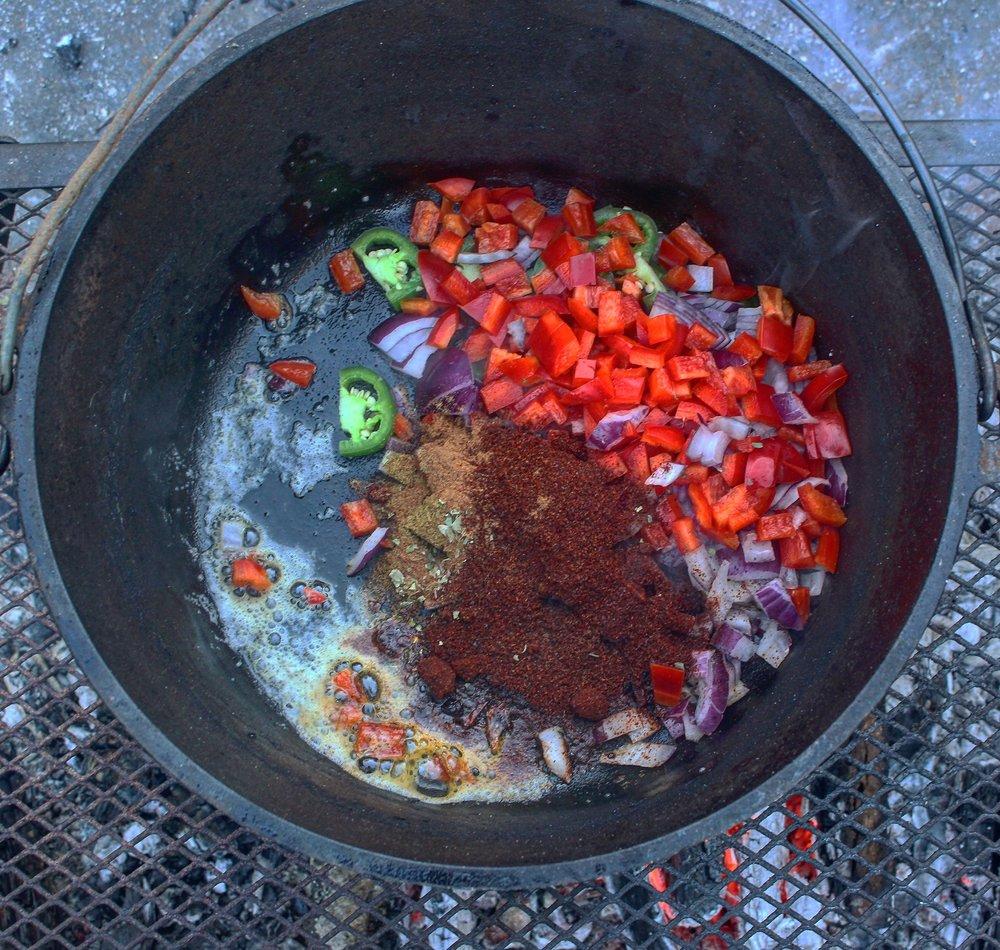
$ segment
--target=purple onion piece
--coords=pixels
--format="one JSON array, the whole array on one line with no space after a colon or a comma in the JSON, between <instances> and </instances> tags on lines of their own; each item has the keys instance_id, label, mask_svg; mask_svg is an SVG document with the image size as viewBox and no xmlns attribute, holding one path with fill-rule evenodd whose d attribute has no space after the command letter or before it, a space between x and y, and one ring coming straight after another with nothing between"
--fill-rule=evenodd
<instances>
[{"instance_id":1,"label":"purple onion piece","mask_svg":"<svg viewBox=\"0 0 1000 950\"><path fill-rule=\"evenodd\" d=\"M717 729L722 720L728 701L730 686L730 673L717 650L693 650L692 657L694 668L693 673L698 685L698 698L694 713L694 723L704 734L711 734Z\"/></svg>"},{"instance_id":2,"label":"purple onion piece","mask_svg":"<svg viewBox=\"0 0 1000 950\"><path fill-rule=\"evenodd\" d=\"M741 539L741 547L745 562L749 564L762 564L776 561L773 543L769 541L759 541L754 532L746 532Z\"/></svg>"},{"instance_id":3,"label":"purple onion piece","mask_svg":"<svg viewBox=\"0 0 1000 950\"><path fill-rule=\"evenodd\" d=\"M660 718L663 724L672 738L677 739L683 738L685 734L684 719L685 713L691 704L690 698L685 697L676 705L660 712Z\"/></svg>"},{"instance_id":4,"label":"purple onion piece","mask_svg":"<svg viewBox=\"0 0 1000 950\"><path fill-rule=\"evenodd\" d=\"M796 607L788 591L778 578L761 587L755 595L755 599L767 617L784 627L800 631L804 625Z\"/></svg>"},{"instance_id":5,"label":"purple onion piece","mask_svg":"<svg viewBox=\"0 0 1000 950\"><path fill-rule=\"evenodd\" d=\"M686 466L680 464L675 462L668 462L658 467L645 481L646 485L662 487L667 487L672 484L684 473Z\"/></svg>"},{"instance_id":6,"label":"purple onion piece","mask_svg":"<svg viewBox=\"0 0 1000 950\"><path fill-rule=\"evenodd\" d=\"M784 392L776 392L772 398L776 410L784 423L791 425L811 423L815 423L816 419L810 414L799 396L793 392L788 391Z\"/></svg>"},{"instance_id":7,"label":"purple onion piece","mask_svg":"<svg viewBox=\"0 0 1000 950\"><path fill-rule=\"evenodd\" d=\"M716 416L707 422L707 427L713 431L718 431L725 432L731 439L738 440L746 438L750 431L750 425L745 419L738 417Z\"/></svg>"},{"instance_id":8,"label":"purple onion piece","mask_svg":"<svg viewBox=\"0 0 1000 950\"><path fill-rule=\"evenodd\" d=\"M780 566L777 560L768 562L748 563L741 548L733 551L723 547L718 554L730 562L729 579L736 581L769 581L777 577Z\"/></svg>"},{"instance_id":9,"label":"purple onion piece","mask_svg":"<svg viewBox=\"0 0 1000 950\"><path fill-rule=\"evenodd\" d=\"M679 321L689 326L701 319L702 311L670 289L666 289L657 293L650 310L650 315L655 316L660 314L671 313L675 315Z\"/></svg>"},{"instance_id":10,"label":"purple onion piece","mask_svg":"<svg viewBox=\"0 0 1000 950\"><path fill-rule=\"evenodd\" d=\"M659 743L639 742L634 742L611 752L602 753L599 760L602 764L648 768L662 767L676 750L676 746Z\"/></svg>"},{"instance_id":11,"label":"purple onion piece","mask_svg":"<svg viewBox=\"0 0 1000 950\"><path fill-rule=\"evenodd\" d=\"M724 622L717 630L712 642L720 651L728 656L744 662L749 660L755 654L756 646L753 641L728 623Z\"/></svg>"},{"instance_id":12,"label":"purple onion piece","mask_svg":"<svg viewBox=\"0 0 1000 950\"><path fill-rule=\"evenodd\" d=\"M368 341L395 362L404 362L420 344L425 342L437 319L435 316L400 315L385 320L369 333ZM417 337L418 333L424 333L423 338Z\"/></svg>"},{"instance_id":13,"label":"purple onion piece","mask_svg":"<svg viewBox=\"0 0 1000 950\"><path fill-rule=\"evenodd\" d=\"M848 481L846 468L840 459L828 459L826 466L826 476L829 482L830 494L839 505L843 506L847 503Z\"/></svg>"},{"instance_id":14,"label":"purple onion piece","mask_svg":"<svg viewBox=\"0 0 1000 950\"><path fill-rule=\"evenodd\" d=\"M645 406L638 406L632 409L609 412L598 422L588 438L587 446L602 451L610 451L623 441L625 424L639 425L648 413L649 409Z\"/></svg>"},{"instance_id":15,"label":"purple onion piece","mask_svg":"<svg viewBox=\"0 0 1000 950\"><path fill-rule=\"evenodd\" d=\"M694 282L688 292L701 293L710 293L714 286L714 271L712 267L701 265L689 264L686 268Z\"/></svg>"},{"instance_id":16,"label":"purple onion piece","mask_svg":"<svg viewBox=\"0 0 1000 950\"><path fill-rule=\"evenodd\" d=\"M746 359L739 354L727 349L713 350L713 355L717 368L721 370L728 367L739 367L748 365Z\"/></svg>"},{"instance_id":17,"label":"purple onion piece","mask_svg":"<svg viewBox=\"0 0 1000 950\"><path fill-rule=\"evenodd\" d=\"M791 647L791 636L774 621L768 621L765 625L764 632L756 648L756 653L771 666L777 668L787 656Z\"/></svg>"},{"instance_id":18,"label":"purple onion piece","mask_svg":"<svg viewBox=\"0 0 1000 950\"><path fill-rule=\"evenodd\" d=\"M692 583L701 590L706 591L710 589L716 573L716 567L706 547L703 545L693 551L685 552L684 557Z\"/></svg>"},{"instance_id":19,"label":"purple onion piece","mask_svg":"<svg viewBox=\"0 0 1000 950\"><path fill-rule=\"evenodd\" d=\"M435 349L435 353L431 354L427 361L424 374L417 383L415 397L421 413L433 409L447 414L466 415L474 409L478 401L478 388L474 380L471 363L465 352L456 348Z\"/></svg>"},{"instance_id":20,"label":"purple onion piece","mask_svg":"<svg viewBox=\"0 0 1000 950\"><path fill-rule=\"evenodd\" d=\"M381 549L380 544L388 532L388 527L378 527L366 537L355 554L347 564L347 576L354 576L361 572Z\"/></svg>"},{"instance_id":21,"label":"purple onion piece","mask_svg":"<svg viewBox=\"0 0 1000 950\"><path fill-rule=\"evenodd\" d=\"M783 364L772 358L769 357L763 381L768 385L772 386L776 393L786 393L790 388L787 372Z\"/></svg>"},{"instance_id":22,"label":"purple onion piece","mask_svg":"<svg viewBox=\"0 0 1000 950\"><path fill-rule=\"evenodd\" d=\"M775 499L771 506L772 510L784 510L799 502L798 491L801 486L807 484L811 485L815 487L829 484L825 478L811 477L802 480L792 485L786 487L784 491L776 494Z\"/></svg>"},{"instance_id":23,"label":"purple onion piece","mask_svg":"<svg viewBox=\"0 0 1000 950\"><path fill-rule=\"evenodd\" d=\"M431 356L438 352L438 348L422 342L404 362L393 362L393 367L404 374L413 378L418 379L422 377L425 371L427 363Z\"/></svg>"}]
</instances>

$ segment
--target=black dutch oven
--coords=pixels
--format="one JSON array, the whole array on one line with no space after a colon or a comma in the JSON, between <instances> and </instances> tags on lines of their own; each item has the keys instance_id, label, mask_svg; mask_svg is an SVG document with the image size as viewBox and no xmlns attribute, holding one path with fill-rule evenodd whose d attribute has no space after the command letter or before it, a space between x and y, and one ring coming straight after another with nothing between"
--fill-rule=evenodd
<instances>
[{"instance_id":1,"label":"black dutch oven","mask_svg":"<svg viewBox=\"0 0 1000 950\"><path fill-rule=\"evenodd\" d=\"M12 433L21 512L52 613L85 673L128 729L171 771L234 818L299 850L385 876L504 887L582 878L664 857L769 803L837 747L882 694L923 632L952 559L975 478L977 376L961 301L938 240L900 171L848 109L787 56L722 17L679 3L596 0L314 0L237 38L172 86L134 125L74 208L60 234L19 355ZM844 533L841 570L781 671L732 709L721 732L663 771L619 770L583 791L570 787L532 804L440 806L386 794L342 770L310 748L264 699L193 594L205 588L186 544L192 533L190 486L183 477L216 373L235 374L246 351L247 320L234 309L220 317L237 281L262 277L276 258L305 274L387 203L431 177L472 170L482 178L580 184L612 202L628 201L664 222L691 219L725 251L737 275L784 286L802 309L819 317L819 349L836 354L853 372L842 401L852 435L850 523ZM371 360L363 333L385 314L374 306L346 330L332 326L320 381L351 360ZM285 515L264 529L307 544L316 526L286 505ZM347 558L348 538L334 534L321 541L332 564Z\"/></svg>"}]
</instances>

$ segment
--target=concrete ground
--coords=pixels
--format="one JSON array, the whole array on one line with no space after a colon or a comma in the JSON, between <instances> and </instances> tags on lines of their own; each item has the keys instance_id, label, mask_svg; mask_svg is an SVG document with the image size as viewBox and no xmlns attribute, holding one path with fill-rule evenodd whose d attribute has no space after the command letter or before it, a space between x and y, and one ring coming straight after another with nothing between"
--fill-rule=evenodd
<instances>
[{"instance_id":1,"label":"concrete ground","mask_svg":"<svg viewBox=\"0 0 1000 950\"><path fill-rule=\"evenodd\" d=\"M185 21L199 0L0 0L0 133L24 142L93 139L150 61ZM879 79L905 119L979 119L1000 117L997 97L1000 93L1000 0L813 0L813 9L832 26ZM875 117L863 94L820 42L775 0L708 0L708 4L764 35L802 61L866 118ZM230 37L294 4L294 0L234 0L175 67L174 76Z\"/></svg>"}]
</instances>

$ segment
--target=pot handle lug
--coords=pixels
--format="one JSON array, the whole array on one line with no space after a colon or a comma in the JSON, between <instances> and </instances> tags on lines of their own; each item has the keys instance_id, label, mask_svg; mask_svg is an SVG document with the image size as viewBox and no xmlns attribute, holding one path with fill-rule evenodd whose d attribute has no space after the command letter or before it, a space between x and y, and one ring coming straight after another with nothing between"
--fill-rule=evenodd
<instances>
[{"instance_id":1,"label":"pot handle lug","mask_svg":"<svg viewBox=\"0 0 1000 950\"><path fill-rule=\"evenodd\" d=\"M989 420L997 406L997 374L983 320L970 301L960 253L948 220L945 207L925 160L888 97L866 68L834 31L801 0L779 0L785 7L804 23L827 45L854 77L886 121L910 163L923 189L957 286L972 338L980 379L977 416L981 424Z\"/></svg>"}]
</instances>

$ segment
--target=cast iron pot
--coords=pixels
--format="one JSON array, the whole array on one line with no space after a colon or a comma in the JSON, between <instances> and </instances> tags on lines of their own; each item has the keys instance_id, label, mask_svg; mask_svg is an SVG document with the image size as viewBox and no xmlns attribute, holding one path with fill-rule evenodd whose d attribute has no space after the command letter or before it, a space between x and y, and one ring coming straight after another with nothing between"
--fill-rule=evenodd
<instances>
[{"instance_id":1,"label":"cast iron pot","mask_svg":"<svg viewBox=\"0 0 1000 950\"><path fill-rule=\"evenodd\" d=\"M725 19L681 4L600 0L378 0L350 3L315 0L236 39L174 85L133 127L72 213L59 238L20 353L13 425L16 472L25 526L53 615L84 671L122 722L167 768L234 818L294 848L384 876L505 887L577 879L667 856L769 803L832 752L883 693L926 626L955 549L971 489L975 455L975 369L958 296L938 242L901 173L846 107L789 58ZM217 373L236 373L255 323L227 304L238 280L263 280L277 257L305 275L387 200L436 175L469 171L499 180L581 183L609 201L629 201L665 222L691 219L725 251L737 276L785 286L802 309L819 317L821 351L835 353L853 372L842 402L852 433L850 522L844 534L842 568L781 671L734 708L720 732L663 771L619 770L582 792L569 787L533 804L437 806L380 792L314 752L266 701L195 598L204 585L186 546L192 531L190 488L182 476ZM315 387L330 386L339 364L373 359L362 334L385 314L373 308L335 329ZM308 540L317 528L287 507L286 518L265 521L264 530ZM338 565L348 554L347 534L334 527L315 542Z\"/></svg>"}]
</instances>

